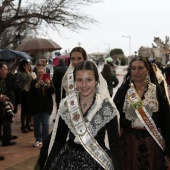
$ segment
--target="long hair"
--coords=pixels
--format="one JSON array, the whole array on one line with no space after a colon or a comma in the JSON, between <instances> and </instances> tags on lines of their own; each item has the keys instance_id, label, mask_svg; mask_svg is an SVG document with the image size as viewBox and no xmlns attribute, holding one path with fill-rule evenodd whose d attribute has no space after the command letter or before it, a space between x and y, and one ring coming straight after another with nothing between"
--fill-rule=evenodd
<instances>
[{"instance_id":1,"label":"long hair","mask_svg":"<svg viewBox=\"0 0 170 170\"><path fill-rule=\"evenodd\" d=\"M70 59L72 54L74 52L79 52L83 55L83 59L86 60L87 60L87 54L85 50L81 47L75 47L75 49L74 47L70 53Z\"/></svg>"},{"instance_id":2,"label":"long hair","mask_svg":"<svg viewBox=\"0 0 170 170\"><path fill-rule=\"evenodd\" d=\"M101 73L104 78L107 82L110 82L112 78L112 74L110 65L108 64L104 64L104 66Z\"/></svg>"},{"instance_id":3,"label":"long hair","mask_svg":"<svg viewBox=\"0 0 170 170\"><path fill-rule=\"evenodd\" d=\"M25 70L24 66L29 63L27 62L29 61L23 60L21 60L18 67L18 71L23 72L25 72Z\"/></svg>"},{"instance_id":4,"label":"long hair","mask_svg":"<svg viewBox=\"0 0 170 170\"><path fill-rule=\"evenodd\" d=\"M93 62L89 61L85 60L87 61L83 61L78 64L74 69L73 73L74 79L75 81L76 76L76 72L80 70L90 70L94 72L95 80L97 82L99 82L99 77L98 70L96 66Z\"/></svg>"},{"instance_id":5,"label":"long hair","mask_svg":"<svg viewBox=\"0 0 170 170\"><path fill-rule=\"evenodd\" d=\"M135 57L130 61L127 73L124 78L123 84L124 83L129 83L131 78L131 71L132 63L135 61L139 61L143 62L148 71L149 71L150 81L155 84L158 84L158 82L154 71L152 65L149 60L145 57L140 56L136 56L138 57Z\"/></svg>"}]
</instances>

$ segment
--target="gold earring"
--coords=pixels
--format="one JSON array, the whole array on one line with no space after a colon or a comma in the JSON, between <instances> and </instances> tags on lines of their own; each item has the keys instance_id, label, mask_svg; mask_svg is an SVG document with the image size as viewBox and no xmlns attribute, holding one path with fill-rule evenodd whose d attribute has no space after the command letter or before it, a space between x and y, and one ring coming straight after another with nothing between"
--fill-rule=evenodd
<instances>
[{"instance_id":1,"label":"gold earring","mask_svg":"<svg viewBox=\"0 0 170 170\"><path fill-rule=\"evenodd\" d=\"M147 74L145 80L146 84L147 83L150 81L150 77L149 74Z\"/></svg>"}]
</instances>

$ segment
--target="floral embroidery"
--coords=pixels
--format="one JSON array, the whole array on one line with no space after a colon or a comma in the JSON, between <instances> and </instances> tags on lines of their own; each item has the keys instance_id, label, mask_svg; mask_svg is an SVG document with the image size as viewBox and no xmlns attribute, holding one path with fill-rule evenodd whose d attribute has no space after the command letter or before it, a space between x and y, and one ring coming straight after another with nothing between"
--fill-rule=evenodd
<instances>
[{"instance_id":1,"label":"floral embroidery","mask_svg":"<svg viewBox=\"0 0 170 170\"><path fill-rule=\"evenodd\" d=\"M76 113L73 113L73 120L77 122L78 122L79 118L80 118L80 114L78 112L74 112Z\"/></svg>"},{"instance_id":2,"label":"floral embroidery","mask_svg":"<svg viewBox=\"0 0 170 170\"><path fill-rule=\"evenodd\" d=\"M142 100L143 104L150 115L151 115L151 117L154 112L158 111L158 107L159 105L157 100L156 91L156 86L152 84L149 84L148 87L148 89L144 95L144 99ZM123 109L123 111L125 114L126 119L131 120L129 121L134 121L137 117L137 116L134 110L129 101L128 97L126 95L124 104Z\"/></svg>"},{"instance_id":3,"label":"floral embroidery","mask_svg":"<svg viewBox=\"0 0 170 170\"><path fill-rule=\"evenodd\" d=\"M96 100L94 103L91 107L84 115L85 116L84 118L87 126L89 130L93 137L95 137L100 129L105 126L108 122L114 118L117 112L116 108L114 108L110 102L109 103L108 99L103 99L102 97L98 100L101 100L101 104L100 105L96 103ZM64 120L71 131L76 137L76 133L75 133L73 128L72 125L68 111L66 105L63 105L61 109L63 110L61 116L63 120ZM92 118L88 118L91 116L91 111L92 113L93 109L95 109L97 110ZM76 120L77 119L77 115L75 115Z\"/></svg>"}]
</instances>

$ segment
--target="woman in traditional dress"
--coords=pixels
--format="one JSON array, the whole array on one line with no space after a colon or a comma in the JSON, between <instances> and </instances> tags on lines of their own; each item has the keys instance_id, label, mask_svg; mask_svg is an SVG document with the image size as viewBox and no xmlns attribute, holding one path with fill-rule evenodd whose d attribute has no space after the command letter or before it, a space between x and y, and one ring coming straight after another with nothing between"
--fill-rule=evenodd
<instances>
[{"instance_id":1,"label":"woman in traditional dress","mask_svg":"<svg viewBox=\"0 0 170 170\"><path fill-rule=\"evenodd\" d=\"M118 112L113 102L110 97L106 97L100 94L98 90L99 83L99 74L97 68L93 62L89 61L83 61L75 67L73 75L76 86L76 91L69 95L61 101L57 116L58 117L55 122L51 139L50 144L48 150L48 156L45 161L46 163L43 168L41 164L41 160L39 160L39 164L43 170L53 170L55 169L60 170L68 170L72 169L79 170L88 170L86 169L95 170L123 170L123 163L121 155L120 144L118 133L118 127L117 116ZM108 134L108 140L110 149L107 148L104 142L106 130Z\"/></svg>"},{"instance_id":2,"label":"woman in traditional dress","mask_svg":"<svg viewBox=\"0 0 170 170\"><path fill-rule=\"evenodd\" d=\"M88 60L87 59L88 57L86 51L81 47L75 47L75 49L74 47L70 53L70 59L71 61L69 66L62 80L61 89L61 99L66 96L70 94L74 91L74 86L73 73L74 67L82 61ZM64 87L65 94L63 97L63 89Z\"/></svg>"},{"instance_id":3,"label":"woman in traditional dress","mask_svg":"<svg viewBox=\"0 0 170 170\"><path fill-rule=\"evenodd\" d=\"M61 89L61 100L63 97L63 89L64 87L65 95L64 97L70 94L75 91L75 86L73 76L73 71L75 67L76 66L81 62L87 60L89 60L88 56L85 50L81 47L74 47L70 53L70 58L71 62L62 80ZM106 82L102 75L99 72L99 76L100 82L99 91L104 95L109 96L109 90L108 92L107 88L103 88L103 87L107 87L107 83Z\"/></svg>"},{"instance_id":4,"label":"woman in traditional dress","mask_svg":"<svg viewBox=\"0 0 170 170\"><path fill-rule=\"evenodd\" d=\"M143 57L136 57L132 59L129 65L128 71L121 86L118 90L114 98L114 101L120 114L120 122L121 132L120 136L123 156L126 170L166 170L170 165L170 136L170 108L169 103L162 87L158 84L157 79L152 66L148 59Z\"/></svg>"}]
</instances>

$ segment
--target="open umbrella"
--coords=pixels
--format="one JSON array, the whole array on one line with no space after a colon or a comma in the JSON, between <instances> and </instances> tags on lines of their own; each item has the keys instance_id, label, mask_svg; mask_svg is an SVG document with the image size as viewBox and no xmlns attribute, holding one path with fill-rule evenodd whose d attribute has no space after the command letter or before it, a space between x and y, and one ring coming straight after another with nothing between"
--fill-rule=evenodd
<instances>
[{"instance_id":1,"label":"open umbrella","mask_svg":"<svg viewBox=\"0 0 170 170\"><path fill-rule=\"evenodd\" d=\"M27 52L30 53L34 53L49 52L56 50L60 50L61 48L58 44L51 40L47 39L40 38L37 38L33 39L26 39L22 41L20 45L19 44L17 48L16 49L16 50L21 51Z\"/></svg>"},{"instance_id":2,"label":"open umbrella","mask_svg":"<svg viewBox=\"0 0 170 170\"><path fill-rule=\"evenodd\" d=\"M22 59L26 59L24 60L31 59L32 59L32 57L26 53L24 52L13 50L3 49L5 50L0 50L0 60L9 60L17 58Z\"/></svg>"}]
</instances>

